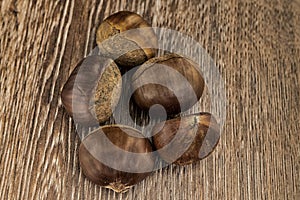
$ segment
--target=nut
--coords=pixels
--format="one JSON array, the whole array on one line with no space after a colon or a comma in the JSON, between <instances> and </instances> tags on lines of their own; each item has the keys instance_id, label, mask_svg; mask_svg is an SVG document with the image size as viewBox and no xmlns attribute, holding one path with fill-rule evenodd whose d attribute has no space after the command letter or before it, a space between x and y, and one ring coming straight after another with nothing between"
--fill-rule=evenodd
<instances>
[{"instance_id":1,"label":"nut","mask_svg":"<svg viewBox=\"0 0 300 200\"><path fill-rule=\"evenodd\" d=\"M207 113L198 113L190 115L165 121L158 124L153 128L153 142L159 154L162 159L169 163L174 163L178 165L186 165L195 162L204 158L210 154L216 146L220 136L219 133L219 126L214 118L211 114Z\"/></svg>"},{"instance_id":2,"label":"nut","mask_svg":"<svg viewBox=\"0 0 300 200\"><path fill-rule=\"evenodd\" d=\"M133 97L137 105L141 108L148 111L150 107L156 104L159 104L164 107L168 115L174 115L187 110L193 106L201 97L204 89L205 84L204 80L196 67L196 64L188 59L176 54L168 54L163 56L150 59L141 66L138 69L132 77L132 84L134 91Z\"/></svg>"},{"instance_id":3,"label":"nut","mask_svg":"<svg viewBox=\"0 0 300 200\"><path fill-rule=\"evenodd\" d=\"M157 38L153 30L149 24L139 15L135 13L127 11L120 11L110 16L103 21L100 25L97 30L96 37L96 41L100 50L101 54L110 58L114 59L117 64L129 69L141 64L150 58L155 57L157 50Z\"/></svg>"},{"instance_id":4,"label":"nut","mask_svg":"<svg viewBox=\"0 0 300 200\"><path fill-rule=\"evenodd\" d=\"M122 81L121 74L118 67L112 59L111 59L95 55L93 56L89 56L84 59L76 66L63 88L61 96L62 102L67 111L73 118L75 122L85 125L93 126L105 121L112 115L113 110L117 104L120 96Z\"/></svg>"},{"instance_id":5,"label":"nut","mask_svg":"<svg viewBox=\"0 0 300 200\"><path fill-rule=\"evenodd\" d=\"M152 147L149 139L143 138L140 132L130 127L119 125L107 125L89 134L81 143L79 151L79 158L81 167L85 176L93 182L107 188L109 188L117 192L124 192L134 185L146 178L154 168L155 158L152 153ZM139 154L138 157L134 156L129 156L128 153L132 153ZM106 159L110 161L109 166L105 163L101 162ZM112 167L116 166L123 169L121 171ZM135 173L134 170L141 170L140 173Z\"/></svg>"}]
</instances>

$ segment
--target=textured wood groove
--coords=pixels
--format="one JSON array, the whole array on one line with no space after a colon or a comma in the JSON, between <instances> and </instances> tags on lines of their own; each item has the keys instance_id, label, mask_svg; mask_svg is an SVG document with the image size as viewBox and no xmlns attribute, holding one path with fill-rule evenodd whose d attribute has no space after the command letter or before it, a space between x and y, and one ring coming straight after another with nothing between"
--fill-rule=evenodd
<instances>
[{"instance_id":1,"label":"textured wood groove","mask_svg":"<svg viewBox=\"0 0 300 200\"><path fill-rule=\"evenodd\" d=\"M36 1L2 0L0 4L0 142L0 199L277 199L300 199L300 127L299 123L300 91L300 2L296 0L253 0L208 1L200 0L185 1L157 0L109 1L101 0L70 0L62 1L56 0ZM222 76L226 88L227 106L226 120L220 142L214 153L201 162L185 167L169 166L154 173L127 193L118 194L95 185L84 177L78 163L79 138L76 134L74 124L61 105L60 92L69 75L77 63L95 47L95 33L97 27L105 17L119 10L131 10L140 14L155 27L165 27L187 34L200 43L213 58ZM207 98L200 102L207 105Z\"/></svg>"}]
</instances>

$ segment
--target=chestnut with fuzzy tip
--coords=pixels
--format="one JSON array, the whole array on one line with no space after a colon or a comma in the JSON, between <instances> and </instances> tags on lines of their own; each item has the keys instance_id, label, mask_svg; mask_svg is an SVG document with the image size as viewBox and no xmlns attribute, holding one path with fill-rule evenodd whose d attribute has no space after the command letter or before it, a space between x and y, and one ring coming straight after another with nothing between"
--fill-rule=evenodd
<instances>
[{"instance_id":1,"label":"chestnut with fuzzy tip","mask_svg":"<svg viewBox=\"0 0 300 200\"><path fill-rule=\"evenodd\" d=\"M66 110L73 118L74 122L84 125L93 126L105 121L112 115L113 110L117 104L120 96L122 82L121 74L117 65L111 59L95 55L93 56L89 56L84 59L76 66L63 88L61 95L62 102Z\"/></svg>"},{"instance_id":2,"label":"chestnut with fuzzy tip","mask_svg":"<svg viewBox=\"0 0 300 200\"><path fill-rule=\"evenodd\" d=\"M111 189L117 192L124 192L134 185L146 178L152 171L155 165L155 158L152 154L152 147L149 139L143 137L139 131L130 127L119 125L108 125L102 127L91 133L82 141L79 151L79 155L80 165L86 177L98 185Z\"/></svg>"},{"instance_id":3,"label":"chestnut with fuzzy tip","mask_svg":"<svg viewBox=\"0 0 300 200\"><path fill-rule=\"evenodd\" d=\"M101 54L114 59L117 64L129 69L141 64L150 58L155 57L157 50L157 38L153 30L149 24L139 15L135 13L127 11L120 11L110 16L103 21L100 25L97 30L96 37L96 41L100 50Z\"/></svg>"},{"instance_id":4,"label":"chestnut with fuzzy tip","mask_svg":"<svg viewBox=\"0 0 300 200\"><path fill-rule=\"evenodd\" d=\"M169 163L174 163L178 165L186 165L195 162L204 158L210 154L216 146L220 136L220 129L218 124L213 116L209 113L199 113L190 115L165 121L158 124L153 128L153 142L159 154L162 159Z\"/></svg>"}]
</instances>

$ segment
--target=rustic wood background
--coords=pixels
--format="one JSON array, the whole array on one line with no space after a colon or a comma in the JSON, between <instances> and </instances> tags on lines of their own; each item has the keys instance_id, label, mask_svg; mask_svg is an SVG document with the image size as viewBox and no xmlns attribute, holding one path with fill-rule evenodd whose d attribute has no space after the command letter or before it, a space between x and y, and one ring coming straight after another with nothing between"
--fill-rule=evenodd
<instances>
[{"instance_id":1,"label":"rustic wood background","mask_svg":"<svg viewBox=\"0 0 300 200\"><path fill-rule=\"evenodd\" d=\"M300 0L264 0L184 1L174 0L141 1L85 0L27 0L0 0L0 108L1 112L0 127L0 199L277 199L300 199L300 79ZM139 13L154 26L171 28L190 35L202 45L213 58L225 82L227 102L227 116L220 142L213 154L201 162L185 167L170 166L155 173L126 193L118 194L95 185L84 177L79 166L77 153L80 141L75 132L75 126L61 105L60 90L78 61L88 54L95 45L95 28L105 17L119 10L129 10Z\"/></svg>"}]
</instances>

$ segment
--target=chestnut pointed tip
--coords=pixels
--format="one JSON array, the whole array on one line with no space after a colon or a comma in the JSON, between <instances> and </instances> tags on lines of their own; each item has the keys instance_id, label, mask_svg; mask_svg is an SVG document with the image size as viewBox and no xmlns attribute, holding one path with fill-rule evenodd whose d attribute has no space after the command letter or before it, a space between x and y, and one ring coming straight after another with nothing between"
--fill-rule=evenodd
<instances>
[{"instance_id":1,"label":"chestnut pointed tip","mask_svg":"<svg viewBox=\"0 0 300 200\"><path fill-rule=\"evenodd\" d=\"M189 161L183 161L179 160L172 163L176 165L183 166L189 165L195 162L191 160Z\"/></svg>"},{"instance_id":2,"label":"chestnut pointed tip","mask_svg":"<svg viewBox=\"0 0 300 200\"><path fill-rule=\"evenodd\" d=\"M107 186L104 187L112 190L118 193L123 193L128 192L131 187L134 187L132 186L127 186L124 184L120 182L122 181L118 181L118 182L111 183Z\"/></svg>"}]
</instances>

